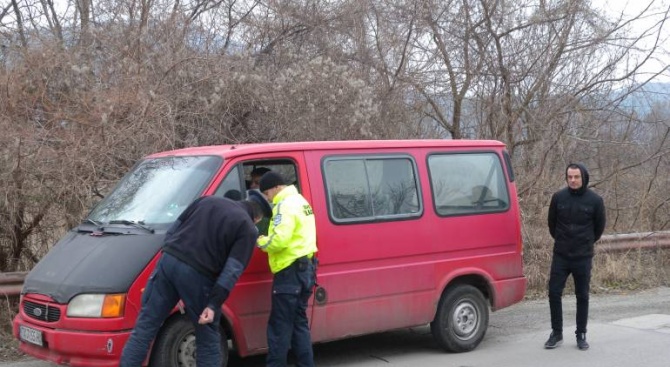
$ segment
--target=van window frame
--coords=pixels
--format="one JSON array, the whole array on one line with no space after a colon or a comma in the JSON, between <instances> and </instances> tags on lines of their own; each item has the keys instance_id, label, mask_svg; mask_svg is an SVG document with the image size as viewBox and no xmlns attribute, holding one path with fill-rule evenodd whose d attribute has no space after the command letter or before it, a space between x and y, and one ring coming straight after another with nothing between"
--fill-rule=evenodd
<instances>
[{"instance_id":1,"label":"van window frame","mask_svg":"<svg viewBox=\"0 0 670 367\"><path fill-rule=\"evenodd\" d=\"M503 150L503 154L504 160L506 167L509 181L512 182L516 181L515 180L515 176L514 171L512 164L511 158L508 151L507 150Z\"/></svg>"},{"instance_id":2,"label":"van window frame","mask_svg":"<svg viewBox=\"0 0 670 367\"><path fill-rule=\"evenodd\" d=\"M212 195L222 196L221 187L230 172L236 168L238 171L238 183L240 183L242 190L242 196L241 200L245 200L248 196L247 193L249 189L246 186L246 174L244 171L244 166L254 162L262 163L265 165L277 165L285 163L289 163L294 167L295 182L290 182L285 185L294 185L300 194L301 190L300 179L300 171L298 162L293 157L289 157L253 158L246 158L242 156L231 165L229 170L224 167L221 178L215 183L216 187Z\"/></svg>"},{"instance_id":3,"label":"van window frame","mask_svg":"<svg viewBox=\"0 0 670 367\"><path fill-rule=\"evenodd\" d=\"M435 214L440 217L453 217L479 215L503 213L511 210L513 198L510 191L508 173L507 168L503 161L499 152L495 150L455 150L453 151L437 151L431 152L426 155L426 163L425 161L431 191L430 196ZM499 164L500 172L506 194L507 194L507 206L498 210L475 210L464 212L443 214L438 208L436 200L436 189L434 185L434 173L431 169L430 162L431 157L437 156L458 155L475 155L478 154L487 154L495 156Z\"/></svg>"},{"instance_id":4,"label":"van window frame","mask_svg":"<svg viewBox=\"0 0 670 367\"><path fill-rule=\"evenodd\" d=\"M226 180L233 170L237 170L237 183L239 184L244 181L241 165L238 163L230 166L230 169L226 170L216 184L216 187L212 193L213 196L222 197L226 197L225 192L221 189L223 189L223 185ZM244 189L244 185L240 185L240 190L239 190L241 198L238 200L244 200L247 196L246 190Z\"/></svg>"},{"instance_id":5,"label":"van window frame","mask_svg":"<svg viewBox=\"0 0 670 367\"><path fill-rule=\"evenodd\" d=\"M411 154L393 153L375 153L373 154L337 154L324 156L321 161L321 172L327 209L329 218L332 223L340 225L398 221L418 219L424 215L424 209L420 175L416 159ZM328 177L326 167L327 163L332 161L359 160L382 160L384 159L405 159L409 161L412 169L416 193L417 211L412 213L390 214L365 217L349 218L339 218L334 215L332 199L329 188ZM368 181L368 196L370 190Z\"/></svg>"}]
</instances>

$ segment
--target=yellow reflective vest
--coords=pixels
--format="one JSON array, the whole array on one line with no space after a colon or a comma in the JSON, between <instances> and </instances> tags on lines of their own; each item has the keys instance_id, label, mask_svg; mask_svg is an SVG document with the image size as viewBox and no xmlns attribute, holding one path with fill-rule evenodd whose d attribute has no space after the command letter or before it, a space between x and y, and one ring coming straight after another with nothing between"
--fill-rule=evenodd
<instances>
[{"instance_id":1,"label":"yellow reflective vest","mask_svg":"<svg viewBox=\"0 0 670 367\"><path fill-rule=\"evenodd\" d=\"M304 256L312 257L317 250L316 241L316 230L314 214L310 205L303 196L299 194L295 186L291 185L281 190L273 199L273 213L268 230L268 236L259 236L257 244L260 249L268 254L270 269L274 274L289 266L297 259Z\"/></svg>"}]
</instances>

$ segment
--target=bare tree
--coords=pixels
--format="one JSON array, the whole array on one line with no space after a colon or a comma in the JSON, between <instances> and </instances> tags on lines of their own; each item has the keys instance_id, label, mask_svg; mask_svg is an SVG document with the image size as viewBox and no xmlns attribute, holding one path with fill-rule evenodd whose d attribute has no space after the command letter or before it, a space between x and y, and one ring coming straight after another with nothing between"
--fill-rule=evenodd
<instances>
[{"instance_id":1,"label":"bare tree","mask_svg":"<svg viewBox=\"0 0 670 367\"><path fill-rule=\"evenodd\" d=\"M20 43L23 47L27 47L27 41L24 27L23 16L17 0L11 0L11 5L13 9L15 18L16 26L16 31L18 32Z\"/></svg>"},{"instance_id":2,"label":"bare tree","mask_svg":"<svg viewBox=\"0 0 670 367\"><path fill-rule=\"evenodd\" d=\"M122 0L108 1L76 0L61 9L51 0L12 0L0 9L1 78L0 94L0 270L28 268L68 226L76 225L91 203L105 196L112 185L137 159L151 152L196 145L290 140L436 137L497 139L506 143L514 160L527 234L541 233L548 195L561 185L566 162L584 160L592 170L592 185L606 197L613 231L668 229L669 197L665 173L668 168L668 105L655 104L633 111L629 98L645 91L645 85L667 71L665 64L648 74L650 66L662 55L668 9L656 3L631 16L610 17L591 7L587 1L531 0L401 0L275 1L203 0ZM654 18L645 28L632 27Z\"/></svg>"},{"instance_id":3,"label":"bare tree","mask_svg":"<svg viewBox=\"0 0 670 367\"><path fill-rule=\"evenodd\" d=\"M88 47L91 41L90 37L91 33L91 16L92 0L76 0L76 4L79 15L80 26L81 32L80 41L83 47Z\"/></svg>"}]
</instances>

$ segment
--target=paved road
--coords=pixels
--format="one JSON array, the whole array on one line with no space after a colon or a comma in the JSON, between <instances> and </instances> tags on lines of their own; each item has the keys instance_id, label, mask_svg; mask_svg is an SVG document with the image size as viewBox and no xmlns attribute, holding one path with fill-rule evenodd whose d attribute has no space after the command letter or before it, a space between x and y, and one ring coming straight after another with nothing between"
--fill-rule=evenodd
<instances>
[{"instance_id":1,"label":"paved road","mask_svg":"<svg viewBox=\"0 0 670 367\"><path fill-rule=\"evenodd\" d=\"M565 343L555 350L545 350L542 346L549 333L548 305L545 300L525 302L492 314L487 336L479 347L473 352L461 354L442 353L433 342L427 327L385 333L318 345L314 348L317 366L358 366L483 367L582 367L626 367L630 366L661 367L670 367L670 288L659 288L651 290L621 295L592 296L591 309L588 337L591 347L589 351L579 351L572 336L574 325L574 296L564 297ZM262 355L241 360L231 360L231 367L259 367L264 365ZM43 362L29 360L8 364L0 363L0 367L52 367Z\"/></svg>"}]
</instances>

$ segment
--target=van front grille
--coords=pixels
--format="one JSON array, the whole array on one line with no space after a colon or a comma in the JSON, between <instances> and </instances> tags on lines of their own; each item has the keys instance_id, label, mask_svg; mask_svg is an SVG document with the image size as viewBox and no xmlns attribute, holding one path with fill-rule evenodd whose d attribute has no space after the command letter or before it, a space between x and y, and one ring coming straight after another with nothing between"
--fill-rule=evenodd
<instances>
[{"instance_id":1,"label":"van front grille","mask_svg":"<svg viewBox=\"0 0 670 367\"><path fill-rule=\"evenodd\" d=\"M30 301L23 301L23 307L24 313L28 316L35 319L48 322L55 322L59 320L61 313L60 309L56 307Z\"/></svg>"}]
</instances>

